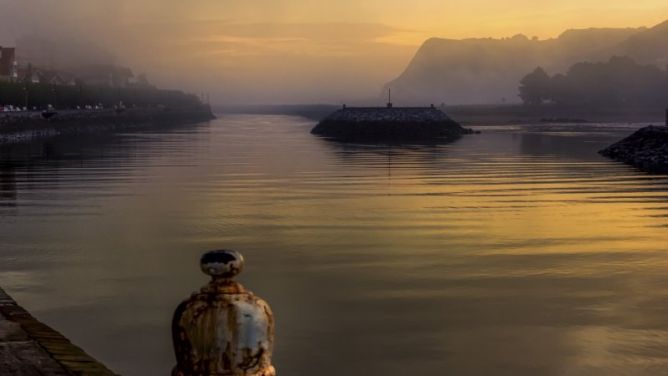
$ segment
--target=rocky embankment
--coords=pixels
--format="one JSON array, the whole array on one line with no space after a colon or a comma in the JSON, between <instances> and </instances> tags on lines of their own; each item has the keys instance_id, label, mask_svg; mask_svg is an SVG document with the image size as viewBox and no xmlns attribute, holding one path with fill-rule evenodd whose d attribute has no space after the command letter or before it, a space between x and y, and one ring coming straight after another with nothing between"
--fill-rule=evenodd
<instances>
[{"instance_id":1,"label":"rocky embankment","mask_svg":"<svg viewBox=\"0 0 668 376\"><path fill-rule=\"evenodd\" d=\"M458 123L451 119L442 111L433 107L429 108L343 108L333 113L321 121L310 133L346 142L375 142L380 141L403 142L411 141L432 142L453 141L465 134L473 133L472 131L464 128Z\"/></svg>"},{"instance_id":2,"label":"rocky embankment","mask_svg":"<svg viewBox=\"0 0 668 376\"><path fill-rule=\"evenodd\" d=\"M130 108L122 111L108 110L75 110L57 111L56 115L48 119L44 118L40 112L18 112L0 113L0 144L28 142L33 140L62 135L88 134L136 129L145 129L157 126L195 123L210 120L215 118L207 105L179 108Z\"/></svg>"},{"instance_id":3,"label":"rocky embankment","mask_svg":"<svg viewBox=\"0 0 668 376\"><path fill-rule=\"evenodd\" d=\"M634 166L644 171L655 173L668 173L668 126L648 126L637 131L630 136L620 141L601 151L600 154L608 157Z\"/></svg>"}]
</instances>

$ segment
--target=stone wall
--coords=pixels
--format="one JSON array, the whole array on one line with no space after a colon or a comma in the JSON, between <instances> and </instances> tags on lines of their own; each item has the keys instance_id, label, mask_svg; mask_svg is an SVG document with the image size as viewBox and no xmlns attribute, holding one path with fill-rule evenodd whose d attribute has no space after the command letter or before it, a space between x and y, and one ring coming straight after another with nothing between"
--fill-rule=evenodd
<instances>
[{"instance_id":1,"label":"stone wall","mask_svg":"<svg viewBox=\"0 0 668 376\"><path fill-rule=\"evenodd\" d=\"M37 320L19 305L0 288L0 374L5 375L38 376L98 375L103 376L112 376L116 374L75 345L61 334Z\"/></svg>"},{"instance_id":2,"label":"stone wall","mask_svg":"<svg viewBox=\"0 0 668 376\"><path fill-rule=\"evenodd\" d=\"M110 110L82 110L60 111L50 119L44 119L40 112L18 112L0 113L0 143L10 143L31 141L31 140L65 134L70 135L105 132L130 129L149 128L156 125L203 122L214 118L208 106L196 106L198 107L172 108L155 108L127 109L121 112Z\"/></svg>"}]
</instances>

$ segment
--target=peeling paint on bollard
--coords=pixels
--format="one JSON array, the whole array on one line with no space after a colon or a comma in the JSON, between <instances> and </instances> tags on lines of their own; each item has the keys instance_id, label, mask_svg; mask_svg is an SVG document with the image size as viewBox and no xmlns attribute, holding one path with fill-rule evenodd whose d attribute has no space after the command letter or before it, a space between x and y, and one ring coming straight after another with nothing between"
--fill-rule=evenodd
<instances>
[{"instance_id":1,"label":"peeling paint on bollard","mask_svg":"<svg viewBox=\"0 0 668 376\"><path fill-rule=\"evenodd\" d=\"M244 262L243 256L235 251L213 251L202 256L201 263L202 271L212 277L210 283L178 306L175 312L172 324L172 335L177 364L171 375L180 376L275 376L276 372L271 362L273 348L274 326L273 315L267 303L254 295L232 279L243 270Z\"/></svg>"}]
</instances>

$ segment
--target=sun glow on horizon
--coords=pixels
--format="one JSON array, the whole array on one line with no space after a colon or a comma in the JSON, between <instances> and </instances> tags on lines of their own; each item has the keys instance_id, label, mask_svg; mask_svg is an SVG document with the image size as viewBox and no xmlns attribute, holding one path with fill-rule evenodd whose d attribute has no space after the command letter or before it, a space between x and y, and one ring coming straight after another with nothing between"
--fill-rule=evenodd
<instances>
[{"instance_id":1,"label":"sun glow on horizon","mask_svg":"<svg viewBox=\"0 0 668 376\"><path fill-rule=\"evenodd\" d=\"M258 0L251 2L227 0L205 0L186 2L176 0L116 1L65 0L57 2L45 0L8 0L0 3L0 44L11 45L15 39L26 34L44 35L60 40L88 38L110 51L124 64L148 73L159 85L211 91L216 97L239 102L269 102L280 92L282 102L329 101L376 96L382 86L400 74L423 42L432 37L455 39L470 38L507 38L518 34L545 39L555 38L568 29L587 28L651 27L668 19L668 4L663 0L632 2L625 0L564 0L560 1L534 0L454 0L450 1L422 0L409 3L398 0L342 0L326 3L309 0ZM327 85L329 93L322 93L322 85Z\"/></svg>"}]
</instances>

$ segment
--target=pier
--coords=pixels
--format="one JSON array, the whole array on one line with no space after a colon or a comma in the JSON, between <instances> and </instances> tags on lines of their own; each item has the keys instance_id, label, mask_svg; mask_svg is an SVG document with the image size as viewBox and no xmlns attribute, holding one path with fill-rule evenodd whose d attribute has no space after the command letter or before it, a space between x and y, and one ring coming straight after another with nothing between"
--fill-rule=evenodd
<instances>
[{"instance_id":1,"label":"pier","mask_svg":"<svg viewBox=\"0 0 668 376\"><path fill-rule=\"evenodd\" d=\"M239 252L227 250L219 250L205 253L200 260L200 269L211 278L210 282L181 303L175 310L172 325L173 345L177 362L172 372L172 376L217 375L260 376L276 376L276 371L271 362L274 338L274 317L268 304L233 279L244 269L244 258ZM71 376L76 375L112 376L116 374L72 343L64 336L48 326L38 321L0 288L0 375L25 376Z\"/></svg>"},{"instance_id":2,"label":"pier","mask_svg":"<svg viewBox=\"0 0 668 376\"><path fill-rule=\"evenodd\" d=\"M36 319L28 312L14 301L5 291L0 288L0 374L16 376L54 376L87 375L111 376L116 374L72 343L64 336Z\"/></svg>"}]
</instances>

